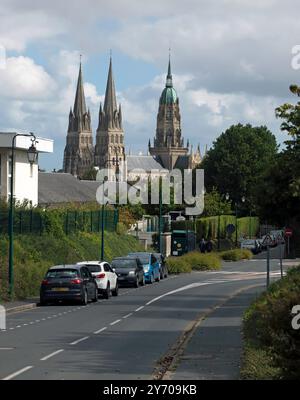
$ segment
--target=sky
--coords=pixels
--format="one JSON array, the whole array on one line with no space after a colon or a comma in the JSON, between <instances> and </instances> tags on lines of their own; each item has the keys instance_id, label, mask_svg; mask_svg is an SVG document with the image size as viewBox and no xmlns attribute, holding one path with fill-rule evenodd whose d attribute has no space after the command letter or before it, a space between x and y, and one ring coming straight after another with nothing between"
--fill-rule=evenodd
<instances>
[{"instance_id":1,"label":"sky","mask_svg":"<svg viewBox=\"0 0 300 400\"><path fill-rule=\"evenodd\" d=\"M91 111L93 132L95 137L100 102L104 99L110 52L111 48L118 103L122 104L125 135L126 151L135 154L142 152L146 155L148 139L155 136L159 96L164 87L170 47L172 64L173 82L180 101L183 137L196 147L199 142L202 152L207 144L209 148L215 139L230 126L237 123L249 123L256 126L266 125L276 136L280 144L286 139L286 134L280 131L280 121L275 118L274 109L280 104L296 101L289 92L289 84L300 82L300 71L293 59L296 46L300 44L300 3L296 0L168 0L113 0L109 2L102 0L50 0L0 0L0 131L32 131L39 136L54 139L54 154L41 155L40 166L46 170L59 169L62 165L69 111L74 102L80 55L82 59L86 99Z\"/></svg>"}]
</instances>

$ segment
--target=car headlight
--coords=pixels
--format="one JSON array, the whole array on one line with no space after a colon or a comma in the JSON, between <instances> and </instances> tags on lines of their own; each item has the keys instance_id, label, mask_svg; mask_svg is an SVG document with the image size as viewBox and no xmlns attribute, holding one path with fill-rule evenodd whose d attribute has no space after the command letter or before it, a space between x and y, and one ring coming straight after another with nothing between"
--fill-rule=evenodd
<instances>
[{"instance_id":1,"label":"car headlight","mask_svg":"<svg viewBox=\"0 0 300 400\"><path fill-rule=\"evenodd\" d=\"M143 268L145 273L149 272L149 266L144 266Z\"/></svg>"},{"instance_id":2,"label":"car headlight","mask_svg":"<svg viewBox=\"0 0 300 400\"><path fill-rule=\"evenodd\" d=\"M135 271L129 271L129 275L135 275Z\"/></svg>"}]
</instances>

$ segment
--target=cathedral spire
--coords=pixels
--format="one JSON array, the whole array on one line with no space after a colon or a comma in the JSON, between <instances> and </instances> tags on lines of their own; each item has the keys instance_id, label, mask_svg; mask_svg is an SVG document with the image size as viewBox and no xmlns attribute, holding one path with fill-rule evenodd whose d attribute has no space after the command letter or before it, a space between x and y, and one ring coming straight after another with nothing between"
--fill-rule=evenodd
<instances>
[{"instance_id":1,"label":"cathedral spire","mask_svg":"<svg viewBox=\"0 0 300 400\"><path fill-rule=\"evenodd\" d=\"M106 115L112 118L114 115L114 113L117 109L117 105L115 87L112 68L112 59L110 56L110 61L109 70L106 89L104 105L104 111Z\"/></svg>"},{"instance_id":2,"label":"cathedral spire","mask_svg":"<svg viewBox=\"0 0 300 400\"><path fill-rule=\"evenodd\" d=\"M74 109L73 109L75 117L82 117L87 112L85 99L83 83L82 69L81 60L80 62L79 73L78 78L77 87L74 105Z\"/></svg>"},{"instance_id":3,"label":"cathedral spire","mask_svg":"<svg viewBox=\"0 0 300 400\"><path fill-rule=\"evenodd\" d=\"M172 77L171 68L171 58L169 53L168 74L167 72L166 87L173 87Z\"/></svg>"}]
</instances>

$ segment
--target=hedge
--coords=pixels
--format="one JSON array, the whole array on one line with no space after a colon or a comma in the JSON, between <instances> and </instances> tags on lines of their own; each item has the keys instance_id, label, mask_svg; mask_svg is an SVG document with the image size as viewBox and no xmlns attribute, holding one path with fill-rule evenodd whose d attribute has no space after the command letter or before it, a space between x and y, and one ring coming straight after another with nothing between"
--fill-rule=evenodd
<instances>
[{"instance_id":1,"label":"hedge","mask_svg":"<svg viewBox=\"0 0 300 400\"><path fill-rule=\"evenodd\" d=\"M300 379L300 331L293 329L291 322L293 317L291 313L293 306L300 304L300 266L290 270L284 278L272 284L268 291L264 292L249 308L244 315L243 324L243 328L245 339L245 345L242 369L242 377L246 379Z\"/></svg>"},{"instance_id":2,"label":"hedge","mask_svg":"<svg viewBox=\"0 0 300 400\"><path fill-rule=\"evenodd\" d=\"M251 259L254 257L253 256L252 252L246 249L236 249L232 250L229 250L219 253L221 258L225 261L237 261L245 259Z\"/></svg>"}]
</instances>

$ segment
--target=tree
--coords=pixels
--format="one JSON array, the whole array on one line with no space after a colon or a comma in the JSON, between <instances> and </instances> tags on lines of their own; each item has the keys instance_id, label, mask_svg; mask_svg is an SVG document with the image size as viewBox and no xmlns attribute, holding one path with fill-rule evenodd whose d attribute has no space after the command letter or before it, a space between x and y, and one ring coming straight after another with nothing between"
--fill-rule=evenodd
<instances>
[{"instance_id":1,"label":"tree","mask_svg":"<svg viewBox=\"0 0 300 400\"><path fill-rule=\"evenodd\" d=\"M269 221L283 225L290 224L300 218L300 123L300 101L294 105L286 103L276 108L275 113L277 118L281 118L283 121L281 125L281 130L287 132L289 139L285 141L286 148L276 157L274 163L265 176L265 182L263 186L260 190L261 194L258 198L261 216ZM300 88L296 85L291 85L289 90L294 94L300 97ZM268 194L266 197L264 193Z\"/></svg>"},{"instance_id":2,"label":"tree","mask_svg":"<svg viewBox=\"0 0 300 400\"><path fill-rule=\"evenodd\" d=\"M205 194L204 211L202 215L203 216L207 217L212 216L216 216L220 213L225 215L227 214L231 214L231 203L230 201L226 201L223 196L220 195L216 189L215 187L211 192Z\"/></svg>"},{"instance_id":3,"label":"tree","mask_svg":"<svg viewBox=\"0 0 300 400\"><path fill-rule=\"evenodd\" d=\"M213 144L213 147L209 150L200 167L204 169L205 173L205 185L207 190L211 191L213 187L217 188L218 192L224 194L228 192L232 201L240 201L242 196L245 196L253 210L256 202L256 187L263 179L264 172L273 162L278 150L275 136L265 126L253 127L249 124L245 125L239 124L232 126L219 136Z\"/></svg>"}]
</instances>

